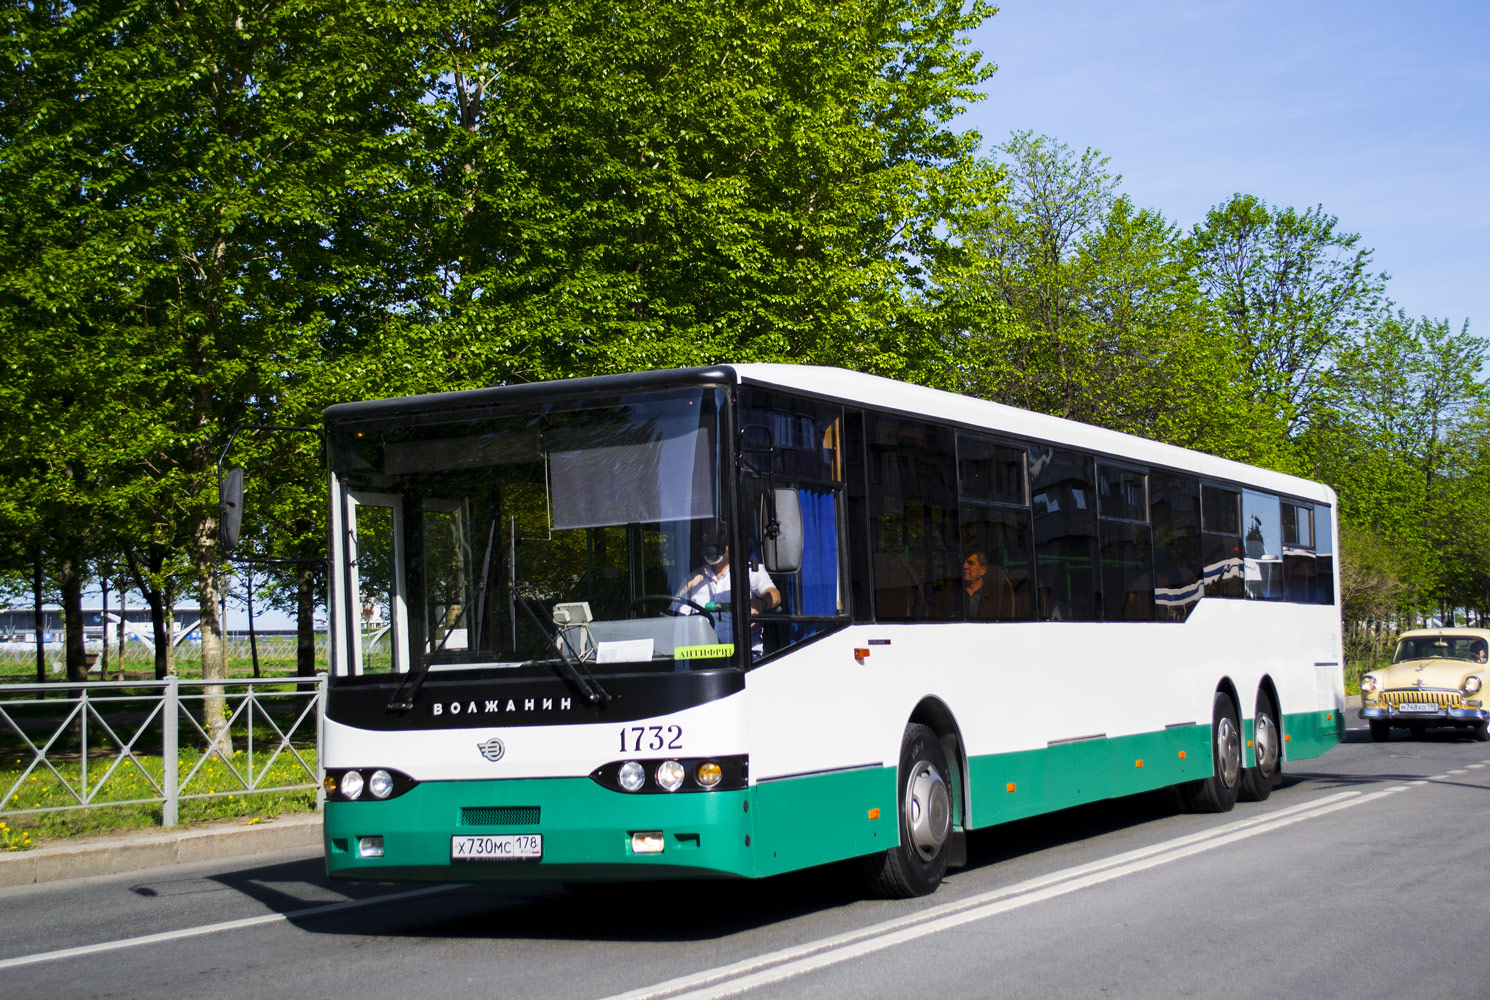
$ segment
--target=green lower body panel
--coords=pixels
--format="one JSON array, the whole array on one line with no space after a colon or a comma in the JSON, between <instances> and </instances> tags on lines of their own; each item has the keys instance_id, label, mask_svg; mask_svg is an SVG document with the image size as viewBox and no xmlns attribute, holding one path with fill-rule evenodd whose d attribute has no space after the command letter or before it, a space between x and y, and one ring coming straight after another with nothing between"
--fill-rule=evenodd
<instances>
[{"instance_id":1,"label":"green lower body panel","mask_svg":"<svg viewBox=\"0 0 1490 1000\"><path fill-rule=\"evenodd\" d=\"M587 778L425 782L388 801L328 802L325 808L325 841L328 872L334 877L386 881L581 880L755 876L755 856L749 844L753 824L746 791L663 794L627 794L606 789ZM542 837L542 859L452 861L452 838L468 835L495 836L536 833ZM661 831L664 850L654 854L633 853L631 834L642 831ZM367 837L382 837L383 857L363 857L359 842Z\"/></svg>"},{"instance_id":2,"label":"green lower body panel","mask_svg":"<svg viewBox=\"0 0 1490 1000\"><path fill-rule=\"evenodd\" d=\"M760 875L771 875L884 850L897 844L899 827L896 806L896 773L894 768L875 767L761 782L754 787L757 846L756 864Z\"/></svg>"},{"instance_id":3,"label":"green lower body panel","mask_svg":"<svg viewBox=\"0 0 1490 1000\"><path fill-rule=\"evenodd\" d=\"M1305 759L1320 756L1343 740L1345 729L1345 719L1340 711L1320 711L1286 715L1283 723L1285 742L1284 757L1285 761Z\"/></svg>"},{"instance_id":4,"label":"green lower body panel","mask_svg":"<svg viewBox=\"0 0 1490 1000\"><path fill-rule=\"evenodd\" d=\"M1060 743L1042 749L981 756L969 761L973 828L997 824L1104 799L1133 794L1209 776L1212 769L1209 726L1186 726L1149 733Z\"/></svg>"},{"instance_id":5,"label":"green lower body panel","mask_svg":"<svg viewBox=\"0 0 1490 1000\"><path fill-rule=\"evenodd\" d=\"M1040 749L974 757L969 763L972 808L970 826L983 827L1100 800L1143 792L1209 777L1213 771L1211 727L1196 725L1127 736L1074 741ZM1285 761L1320 756L1343 738L1344 722L1338 711L1291 714L1284 719ZM1252 721L1244 724L1243 765L1254 766Z\"/></svg>"}]
</instances>

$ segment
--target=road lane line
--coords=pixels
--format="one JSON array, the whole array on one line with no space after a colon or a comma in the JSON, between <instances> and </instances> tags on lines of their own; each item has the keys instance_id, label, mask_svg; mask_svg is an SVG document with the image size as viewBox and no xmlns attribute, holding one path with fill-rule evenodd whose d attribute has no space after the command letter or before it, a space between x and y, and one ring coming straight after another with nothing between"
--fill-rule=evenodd
<instances>
[{"instance_id":1,"label":"road lane line","mask_svg":"<svg viewBox=\"0 0 1490 1000\"><path fill-rule=\"evenodd\" d=\"M893 920L614 996L606 1000L718 1000L930 935L1184 858L1306 820L1410 790L1407 785L1396 785L1370 793L1347 791L1320 800L1085 864Z\"/></svg>"},{"instance_id":2,"label":"road lane line","mask_svg":"<svg viewBox=\"0 0 1490 1000\"><path fill-rule=\"evenodd\" d=\"M289 921L429 895L450 890L454 886L443 884L404 892L327 904L283 913L274 913L107 942L69 948L0 960L0 970L69 958L80 957L128 948Z\"/></svg>"}]
</instances>

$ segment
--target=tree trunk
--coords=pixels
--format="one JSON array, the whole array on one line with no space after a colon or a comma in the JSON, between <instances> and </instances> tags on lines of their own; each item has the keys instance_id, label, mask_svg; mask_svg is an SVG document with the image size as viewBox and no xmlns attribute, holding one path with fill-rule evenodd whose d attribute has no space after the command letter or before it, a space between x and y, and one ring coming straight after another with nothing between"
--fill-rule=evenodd
<instances>
[{"instance_id":1,"label":"tree trunk","mask_svg":"<svg viewBox=\"0 0 1490 1000\"><path fill-rule=\"evenodd\" d=\"M44 555L39 549L36 553L33 571L34 621L36 648L36 683L41 684L46 683L45 658L45 617L43 609L43 589Z\"/></svg>"},{"instance_id":2,"label":"tree trunk","mask_svg":"<svg viewBox=\"0 0 1490 1000\"><path fill-rule=\"evenodd\" d=\"M297 572L297 674L305 678L316 674L316 638L314 630L314 592L313 588L314 570L308 566L301 566Z\"/></svg>"},{"instance_id":3,"label":"tree trunk","mask_svg":"<svg viewBox=\"0 0 1490 1000\"><path fill-rule=\"evenodd\" d=\"M227 675L221 616L221 593L219 581L217 524L215 516L209 514L201 517L197 526L195 544L198 597L200 617L198 629L200 639L203 680L225 680ZM204 688L203 711L203 724L214 749L225 761L232 757L232 745L227 725L228 709L222 686L210 685Z\"/></svg>"},{"instance_id":4,"label":"tree trunk","mask_svg":"<svg viewBox=\"0 0 1490 1000\"><path fill-rule=\"evenodd\" d=\"M83 682L87 680L86 656L82 612L82 577L76 570L77 563L70 559L64 559L61 565L60 582L65 638L66 677L69 682Z\"/></svg>"},{"instance_id":5,"label":"tree trunk","mask_svg":"<svg viewBox=\"0 0 1490 1000\"><path fill-rule=\"evenodd\" d=\"M156 681L163 680L174 673L174 653L171 608L173 594L155 584L164 563L164 556L153 546L147 567L142 567L137 553L131 551L126 554L133 579L150 611L154 649L154 668ZM149 569L149 577L142 569Z\"/></svg>"}]
</instances>

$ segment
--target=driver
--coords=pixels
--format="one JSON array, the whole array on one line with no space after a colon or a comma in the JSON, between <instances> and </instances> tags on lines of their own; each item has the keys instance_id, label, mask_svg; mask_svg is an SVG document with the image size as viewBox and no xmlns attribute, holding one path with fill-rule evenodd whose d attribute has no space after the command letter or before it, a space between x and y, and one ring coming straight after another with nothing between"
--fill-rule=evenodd
<instances>
[{"instance_id":1,"label":"driver","mask_svg":"<svg viewBox=\"0 0 1490 1000\"><path fill-rule=\"evenodd\" d=\"M705 565L697 570L678 591L676 596L682 601L691 602L710 611L715 620L716 633L721 644L734 642L732 616L728 610L731 599L730 553L725 525L716 523L704 536L701 547ZM780 606L781 596L766 570L758 564L748 569L749 603L751 616L771 611ZM758 626L751 630L752 654L758 656L763 653L763 632ZM679 614L697 614L697 609L687 604L679 604Z\"/></svg>"}]
</instances>

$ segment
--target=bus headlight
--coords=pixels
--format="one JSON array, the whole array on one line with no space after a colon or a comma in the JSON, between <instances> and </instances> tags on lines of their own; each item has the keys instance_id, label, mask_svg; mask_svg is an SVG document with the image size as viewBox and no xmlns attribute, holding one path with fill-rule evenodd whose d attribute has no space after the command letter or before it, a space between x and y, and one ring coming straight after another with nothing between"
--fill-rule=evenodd
<instances>
[{"instance_id":1,"label":"bus headlight","mask_svg":"<svg viewBox=\"0 0 1490 1000\"><path fill-rule=\"evenodd\" d=\"M620 769L618 775L619 784L626 790L634 792L640 790L645 783L646 778L645 771L642 765L635 761L627 761Z\"/></svg>"},{"instance_id":2,"label":"bus headlight","mask_svg":"<svg viewBox=\"0 0 1490 1000\"><path fill-rule=\"evenodd\" d=\"M368 782L368 789L375 798L386 799L391 793L393 789L393 780L391 775L385 770L380 769L373 772Z\"/></svg>"},{"instance_id":3,"label":"bus headlight","mask_svg":"<svg viewBox=\"0 0 1490 1000\"><path fill-rule=\"evenodd\" d=\"M722 769L718 763L711 761L705 761L697 766L695 776L699 785L706 788L711 788L719 784L723 774Z\"/></svg>"},{"instance_id":4,"label":"bus headlight","mask_svg":"<svg viewBox=\"0 0 1490 1000\"><path fill-rule=\"evenodd\" d=\"M1378 688L1377 681L1375 677L1369 674L1362 677L1360 683L1360 688L1363 693L1368 693L1375 692Z\"/></svg>"},{"instance_id":5,"label":"bus headlight","mask_svg":"<svg viewBox=\"0 0 1490 1000\"><path fill-rule=\"evenodd\" d=\"M1482 686L1482 679L1478 676L1469 676L1464 683L1464 692L1472 694L1479 692Z\"/></svg>"},{"instance_id":6,"label":"bus headlight","mask_svg":"<svg viewBox=\"0 0 1490 1000\"><path fill-rule=\"evenodd\" d=\"M364 788L364 781L360 773L355 770L349 770L342 776L340 789L343 796L350 800L354 800L360 797Z\"/></svg>"},{"instance_id":7,"label":"bus headlight","mask_svg":"<svg viewBox=\"0 0 1490 1000\"><path fill-rule=\"evenodd\" d=\"M659 765L656 775L659 786L668 791L676 791L682 784L685 774L682 764L675 760L668 760Z\"/></svg>"}]
</instances>

